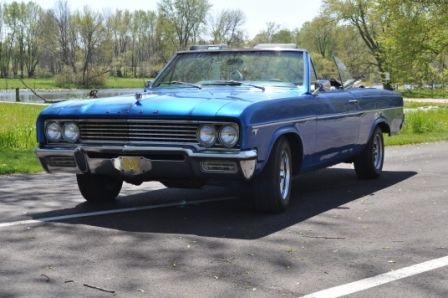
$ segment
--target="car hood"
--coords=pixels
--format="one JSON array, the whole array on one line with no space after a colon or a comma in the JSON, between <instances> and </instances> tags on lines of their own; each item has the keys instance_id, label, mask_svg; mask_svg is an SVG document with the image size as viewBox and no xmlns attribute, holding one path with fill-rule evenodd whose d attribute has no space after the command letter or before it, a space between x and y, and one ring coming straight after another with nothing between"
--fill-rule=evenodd
<instances>
[{"instance_id":1,"label":"car hood","mask_svg":"<svg viewBox=\"0 0 448 298\"><path fill-rule=\"evenodd\" d=\"M62 117L74 117L78 118L89 117L135 117L180 118L189 118L198 117L202 118L215 117L239 117L247 107L261 101L281 98L285 98L298 95L300 91L294 88L268 88L264 91L256 88L236 87L224 87L226 88L212 89L205 89L199 90L187 88L164 89L160 90L147 92L141 95L141 99L137 100L135 95L113 97L97 99L81 100L71 100L55 104L46 109L41 116L48 115Z\"/></svg>"}]
</instances>

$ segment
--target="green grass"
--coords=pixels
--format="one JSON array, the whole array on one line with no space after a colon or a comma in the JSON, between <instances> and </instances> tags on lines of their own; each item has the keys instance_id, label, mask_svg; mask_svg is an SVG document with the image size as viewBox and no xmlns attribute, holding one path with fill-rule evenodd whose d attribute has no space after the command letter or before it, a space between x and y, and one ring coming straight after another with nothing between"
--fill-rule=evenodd
<instances>
[{"instance_id":1,"label":"green grass","mask_svg":"<svg viewBox=\"0 0 448 298\"><path fill-rule=\"evenodd\" d=\"M23 173L37 173L43 171L42 167L39 162L37 158L32 150L24 151L17 151L1 150L0 148L0 175L8 174Z\"/></svg>"},{"instance_id":2,"label":"green grass","mask_svg":"<svg viewBox=\"0 0 448 298\"><path fill-rule=\"evenodd\" d=\"M403 91L399 90L404 98L430 98L435 99L439 98L444 99L448 98L448 88L444 88L446 89L417 89L410 91Z\"/></svg>"},{"instance_id":3,"label":"green grass","mask_svg":"<svg viewBox=\"0 0 448 298\"><path fill-rule=\"evenodd\" d=\"M141 78L117 78L111 77L106 80L105 85L101 88L143 88L145 79ZM57 89L62 89L56 85L54 78L45 78L43 79L24 79L25 84L34 89L46 90ZM21 90L26 88L19 79L0 79L0 90L20 88ZM76 89L76 86L73 85L69 85L70 88Z\"/></svg>"},{"instance_id":4,"label":"green grass","mask_svg":"<svg viewBox=\"0 0 448 298\"><path fill-rule=\"evenodd\" d=\"M0 150L31 150L35 148L36 144L36 137L35 124L38 114L45 107L41 105L31 105L8 103L0 103Z\"/></svg>"},{"instance_id":5,"label":"green grass","mask_svg":"<svg viewBox=\"0 0 448 298\"><path fill-rule=\"evenodd\" d=\"M0 174L25 173L33 173L43 171L33 151L36 146L36 138L35 123L38 113L45 107L38 105L29 105L5 103L0 103Z\"/></svg>"},{"instance_id":6,"label":"green grass","mask_svg":"<svg viewBox=\"0 0 448 298\"><path fill-rule=\"evenodd\" d=\"M106 81L104 88L143 88L144 86L145 79L141 78L108 78Z\"/></svg>"},{"instance_id":7,"label":"green grass","mask_svg":"<svg viewBox=\"0 0 448 298\"><path fill-rule=\"evenodd\" d=\"M436 104L406 103L405 107L414 109L426 106L434 106L438 107L437 109L423 110L414 110L406 113L405 123L399 135L394 136L390 138L386 138L385 141L386 145L397 145L412 144L442 141L448 140L448 104Z\"/></svg>"},{"instance_id":8,"label":"green grass","mask_svg":"<svg viewBox=\"0 0 448 298\"><path fill-rule=\"evenodd\" d=\"M24 82L30 87L34 89L59 89L59 88L55 86L55 81L51 78L46 78L42 79L23 79ZM0 89L12 89L19 88L24 89L26 88L19 79L0 79Z\"/></svg>"}]
</instances>

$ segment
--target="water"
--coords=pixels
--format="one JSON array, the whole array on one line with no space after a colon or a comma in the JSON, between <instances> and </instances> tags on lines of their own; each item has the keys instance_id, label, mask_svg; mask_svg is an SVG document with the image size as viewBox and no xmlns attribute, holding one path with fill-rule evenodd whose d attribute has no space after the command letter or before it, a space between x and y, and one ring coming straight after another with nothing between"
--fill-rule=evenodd
<instances>
[{"instance_id":1,"label":"water","mask_svg":"<svg viewBox=\"0 0 448 298\"><path fill-rule=\"evenodd\" d=\"M49 101L59 101L71 99L88 99L89 97L90 89L77 89L75 90L62 90L40 91L36 91L37 94ZM124 95L134 94L138 92L141 93L143 92L143 88L139 88L137 89L98 89L97 96L98 98L115 96ZM36 96L30 91L21 89L19 94L21 103L22 102L39 103L43 103L43 100ZM0 90L0 101L9 101L16 102L16 95L15 90Z\"/></svg>"}]
</instances>

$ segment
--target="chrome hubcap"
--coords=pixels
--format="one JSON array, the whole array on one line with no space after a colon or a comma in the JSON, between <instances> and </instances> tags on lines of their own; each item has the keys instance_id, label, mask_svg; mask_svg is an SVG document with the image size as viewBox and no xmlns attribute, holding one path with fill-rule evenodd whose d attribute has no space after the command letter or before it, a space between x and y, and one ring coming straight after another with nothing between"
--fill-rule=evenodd
<instances>
[{"instance_id":1,"label":"chrome hubcap","mask_svg":"<svg viewBox=\"0 0 448 298\"><path fill-rule=\"evenodd\" d=\"M383 146L382 142L381 135L377 134L374 138L372 152L372 154L373 164L376 170L380 169L381 167L383 156Z\"/></svg>"},{"instance_id":2,"label":"chrome hubcap","mask_svg":"<svg viewBox=\"0 0 448 298\"><path fill-rule=\"evenodd\" d=\"M285 200L288 196L290 189L290 180L291 176L290 169L290 164L289 157L286 151L282 151L281 155L280 168L279 174L280 178L280 193L283 200Z\"/></svg>"}]
</instances>

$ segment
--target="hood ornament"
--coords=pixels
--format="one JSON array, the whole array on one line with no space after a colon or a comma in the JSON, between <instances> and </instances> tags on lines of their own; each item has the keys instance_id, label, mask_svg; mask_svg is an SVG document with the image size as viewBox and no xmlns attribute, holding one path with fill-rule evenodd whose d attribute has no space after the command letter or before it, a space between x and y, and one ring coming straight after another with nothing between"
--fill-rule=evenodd
<instances>
[{"instance_id":1,"label":"hood ornament","mask_svg":"<svg viewBox=\"0 0 448 298\"><path fill-rule=\"evenodd\" d=\"M135 94L136 104L139 105L141 104L142 97L142 94L141 93L137 93Z\"/></svg>"}]
</instances>

